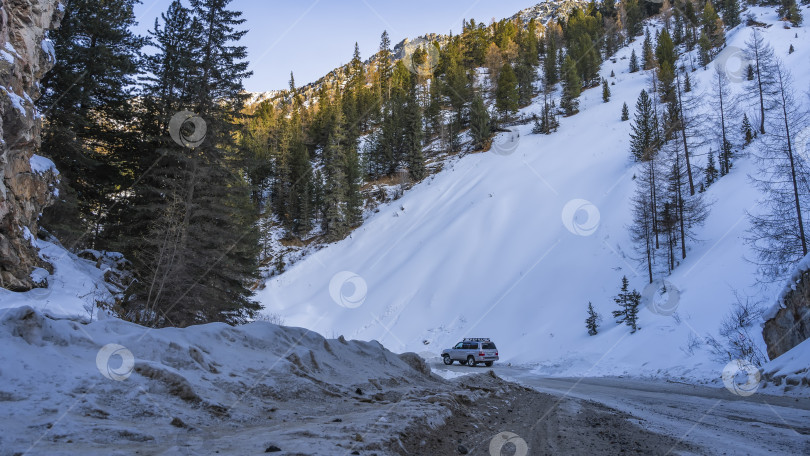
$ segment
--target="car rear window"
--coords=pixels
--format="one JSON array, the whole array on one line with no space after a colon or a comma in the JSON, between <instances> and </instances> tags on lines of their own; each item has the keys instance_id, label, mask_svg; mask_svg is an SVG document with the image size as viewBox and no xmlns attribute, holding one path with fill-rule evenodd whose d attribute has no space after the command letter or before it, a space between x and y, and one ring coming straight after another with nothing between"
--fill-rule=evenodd
<instances>
[{"instance_id":1,"label":"car rear window","mask_svg":"<svg viewBox=\"0 0 810 456\"><path fill-rule=\"evenodd\" d=\"M483 344L483 349L496 349L496 347L494 343L490 342Z\"/></svg>"}]
</instances>

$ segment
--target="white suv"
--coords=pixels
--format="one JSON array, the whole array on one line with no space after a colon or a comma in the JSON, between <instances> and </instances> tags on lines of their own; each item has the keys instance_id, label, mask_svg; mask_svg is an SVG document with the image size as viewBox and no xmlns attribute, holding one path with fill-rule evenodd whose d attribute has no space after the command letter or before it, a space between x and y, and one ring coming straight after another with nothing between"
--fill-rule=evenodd
<instances>
[{"instance_id":1,"label":"white suv","mask_svg":"<svg viewBox=\"0 0 810 456\"><path fill-rule=\"evenodd\" d=\"M492 366L493 362L499 360L498 352L495 344L489 338L465 338L452 348L443 350L442 357L445 365L450 365L455 361L459 361L461 365L475 366L479 363L484 363L487 367Z\"/></svg>"}]
</instances>

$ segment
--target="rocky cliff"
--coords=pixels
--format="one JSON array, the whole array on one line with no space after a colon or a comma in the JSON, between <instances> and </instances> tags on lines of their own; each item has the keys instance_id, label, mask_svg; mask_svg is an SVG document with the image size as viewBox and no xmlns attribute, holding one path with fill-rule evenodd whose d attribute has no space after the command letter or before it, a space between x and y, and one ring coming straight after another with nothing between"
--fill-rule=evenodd
<instances>
[{"instance_id":1,"label":"rocky cliff","mask_svg":"<svg viewBox=\"0 0 810 456\"><path fill-rule=\"evenodd\" d=\"M765 315L766 320L763 329L763 337L767 345L769 359L774 359L810 338L810 256L804 258L777 301L773 309Z\"/></svg>"},{"instance_id":2,"label":"rocky cliff","mask_svg":"<svg viewBox=\"0 0 810 456\"><path fill-rule=\"evenodd\" d=\"M34 106L34 100L40 96L38 82L54 63L53 44L46 38L47 31L58 27L64 10L58 0L4 0L0 5L0 286L17 291L29 289L36 285L31 277L34 267L45 266L33 244L37 229L37 221L42 211L53 199L53 188L57 173L49 160L33 155L39 145L41 119Z\"/></svg>"}]
</instances>

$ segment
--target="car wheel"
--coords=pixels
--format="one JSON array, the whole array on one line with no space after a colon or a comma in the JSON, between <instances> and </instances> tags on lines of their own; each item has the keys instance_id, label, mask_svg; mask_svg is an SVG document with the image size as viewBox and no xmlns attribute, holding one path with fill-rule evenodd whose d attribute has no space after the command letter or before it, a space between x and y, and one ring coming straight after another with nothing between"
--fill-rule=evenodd
<instances>
[{"instance_id":1,"label":"car wheel","mask_svg":"<svg viewBox=\"0 0 810 456\"><path fill-rule=\"evenodd\" d=\"M467 365L473 367L475 367L477 364L473 356L468 356L467 361Z\"/></svg>"},{"instance_id":2,"label":"car wheel","mask_svg":"<svg viewBox=\"0 0 810 456\"><path fill-rule=\"evenodd\" d=\"M452 365L453 361L448 355L444 355L443 357L443 361L445 365Z\"/></svg>"},{"instance_id":3,"label":"car wheel","mask_svg":"<svg viewBox=\"0 0 810 456\"><path fill-rule=\"evenodd\" d=\"M493 362L491 361L487 361L489 362L485 362L485 364L487 367L491 367L493 364Z\"/></svg>"}]
</instances>

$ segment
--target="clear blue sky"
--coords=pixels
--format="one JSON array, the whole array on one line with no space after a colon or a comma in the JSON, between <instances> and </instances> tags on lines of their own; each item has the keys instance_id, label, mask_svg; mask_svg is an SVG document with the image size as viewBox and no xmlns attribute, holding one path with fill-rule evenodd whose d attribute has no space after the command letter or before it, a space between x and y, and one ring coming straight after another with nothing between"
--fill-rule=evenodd
<instances>
[{"instance_id":1,"label":"clear blue sky","mask_svg":"<svg viewBox=\"0 0 810 456\"><path fill-rule=\"evenodd\" d=\"M286 88L290 71L294 71L298 86L312 81L351 59L355 41L359 44L363 60L378 50L381 32L387 29L393 45L407 37L411 38L430 32L442 33L459 32L464 18L488 23L493 18L499 19L510 16L521 9L536 4L536 0L288 0L233 0L231 9L243 11L248 31L242 42L248 49L253 77L245 83L247 91L259 91ZM137 33L144 34L153 26L155 18L166 10L172 0L141 0L142 4L135 9L138 21Z\"/></svg>"}]
</instances>

